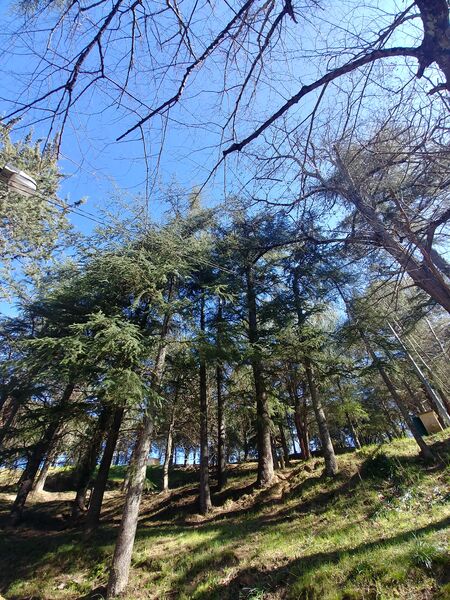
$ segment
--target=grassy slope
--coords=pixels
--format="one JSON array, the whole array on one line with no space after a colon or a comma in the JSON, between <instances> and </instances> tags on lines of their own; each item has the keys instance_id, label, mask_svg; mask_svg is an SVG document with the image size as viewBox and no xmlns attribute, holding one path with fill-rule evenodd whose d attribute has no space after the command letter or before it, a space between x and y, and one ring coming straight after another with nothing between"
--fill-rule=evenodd
<instances>
[{"instance_id":1,"label":"grassy slope","mask_svg":"<svg viewBox=\"0 0 450 600\"><path fill-rule=\"evenodd\" d=\"M196 515L196 473L178 469L175 474L177 487L168 498L155 493L146 494L134 555L132 575L127 598L222 600L294 598L325 600L450 598L450 568L449 545L450 517L450 439L448 431L434 438L436 448L443 459L439 467L424 467L417 458L414 441L403 439L380 448L370 447L339 458L340 474L334 481L322 477L322 461L317 459L286 469L269 490L254 491L255 464L233 467L227 488L213 498L217 507L207 519ZM94 539L84 541L80 532L69 527L65 518L71 493L47 493L30 507L26 522L16 531L0 530L0 589L6 599L52 599L101 598L120 514L120 491L110 491L107 496L104 524ZM112 488L122 475L118 468L113 474ZM149 478L156 480L161 472L152 467ZM3 494L1 506L5 513L9 497Z\"/></svg>"}]
</instances>

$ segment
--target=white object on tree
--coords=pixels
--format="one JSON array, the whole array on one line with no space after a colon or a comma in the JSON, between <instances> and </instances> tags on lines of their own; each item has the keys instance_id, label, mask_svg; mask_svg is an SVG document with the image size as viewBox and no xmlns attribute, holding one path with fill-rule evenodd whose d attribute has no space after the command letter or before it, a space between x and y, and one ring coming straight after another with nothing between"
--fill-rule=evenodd
<instances>
[{"instance_id":1,"label":"white object on tree","mask_svg":"<svg viewBox=\"0 0 450 600\"><path fill-rule=\"evenodd\" d=\"M0 180L4 182L8 185L8 189L15 191L24 196L33 196L37 189L37 183L30 175L7 163L3 168L0 169Z\"/></svg>"}]
</instances>

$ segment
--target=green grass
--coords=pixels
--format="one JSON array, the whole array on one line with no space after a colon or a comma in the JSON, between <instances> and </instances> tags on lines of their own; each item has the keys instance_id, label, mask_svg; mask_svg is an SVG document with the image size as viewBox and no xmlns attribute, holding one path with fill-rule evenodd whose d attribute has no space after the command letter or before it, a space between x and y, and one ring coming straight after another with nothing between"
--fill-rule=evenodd
<instances>
[{"instance_id":1,"label":"green grass","mask_svg":"<svg viewBox=\"0 0 450 600\"><path fill-rule=\"evenodd\" d=\"M322 476L323 467L321 459L312 459L307 465L294 463L269 490L253 490L255 464L232 468L227 488L214 496L215 510L205 519L196 514L197 473L193 470L175 469L172 478L173 489L170 498L149 492L145 498L136 543L127 599L260 600L291 599L319 600L450 599L449 533L450 529L450 446L449 431L431 438L441 458L439 465L429 466L419 461L413 440L402 439L381 447L366 447L356 453L339 456L340 474L334 481ZM48 498L30 507L28 519L17 531L4 531L0 541L0 591L9 600L100 598L112 552L120 510L121 495L118 490L124 470L117 466L112 472L111 489L105 505L105 520L95 539L86 541L77 530L68 528L63 516L68 500ZM161 469L151 466L147 475L154 485L159 485Z\"/></svg>"}]
</instances>

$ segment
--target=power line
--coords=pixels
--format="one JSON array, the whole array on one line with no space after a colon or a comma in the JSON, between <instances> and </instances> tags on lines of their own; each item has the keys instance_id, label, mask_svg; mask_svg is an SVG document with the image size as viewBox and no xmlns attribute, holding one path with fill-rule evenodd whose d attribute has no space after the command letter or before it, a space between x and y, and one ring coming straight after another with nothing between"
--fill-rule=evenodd
<instances>
[{"instance_id":1,"label":"power line","mask_svg":"<svg viewBox=\"0 0 450 600\"><path fill-rule=\"evenodd\" d=\"M32 197L37 197L55 206L64 211L72 212L77 215L92 221L98 224L103 225L104 223L96 218L96 217L87 211L76 208L69 205L65 206L50 198L48 198L37 192L34 192L29 195ZM23 190L10 181L7 185L9 189L17 190L19 193Z\"/></svg>"}]
</instances>

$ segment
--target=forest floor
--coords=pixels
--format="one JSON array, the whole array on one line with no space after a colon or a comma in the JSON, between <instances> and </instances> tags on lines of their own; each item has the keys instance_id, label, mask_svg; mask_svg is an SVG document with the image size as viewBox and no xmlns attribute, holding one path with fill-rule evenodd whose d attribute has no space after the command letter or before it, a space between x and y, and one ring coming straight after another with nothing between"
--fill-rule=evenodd
<instances>
[{"instance_id":1,"label":"forest floor","mask_svg":"<svg viewBox=\"0 0 450 600\"><path fill-rule=\"evenodd\" d=\"M149 489L144 499L134 554L129 588L125 598L129 600L267 600L286 599L327 600L450 599L450 434L448 430L429 439L441 460L437 466L425 465L418 457L413 440L402 439L386 445L365 447L360 451L339 456L340 473L334 480L323 477L323 460L315 458L305 463L296 461L291 467L279 472L273 486L261 491L254 488L256 464L230 465L228 485L221 493L213 493L214 511L205 518L197 514L197 474L193 468L174 468L171 491L167 496L153 491L161 476L160 467L148 468ZM9 600L102 599L120 515L122 497L119 488L124 469L117 467L113 471L105 502L102 524L96 535L86 541L82 531L73 527L68 518L73 491L47 491L30 503L23 523L16 529L7 528L5 523L13 492L3 471L0 498L0 569L0 595ZM48 483L48 490L63 488L67 472L53 472Z\"/></svg>"}]
</instances>

